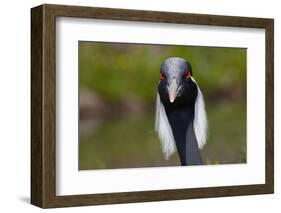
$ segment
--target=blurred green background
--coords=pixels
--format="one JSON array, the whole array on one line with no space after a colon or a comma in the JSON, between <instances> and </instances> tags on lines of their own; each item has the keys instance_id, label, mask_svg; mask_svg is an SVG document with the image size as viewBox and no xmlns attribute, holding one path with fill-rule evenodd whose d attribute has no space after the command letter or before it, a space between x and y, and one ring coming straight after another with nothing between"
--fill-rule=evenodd
<instances>
[{"instance_id":1,"label":"blurred green background","mask_svg":"<svg viewBox=\"0 0 281 213\"><path fill-rule=\"evenodd\" d=\"M79 170L163 166L181 165L176 152L170 160L165 160L161 151L160 143L154 130L155 102L159 77L160 65L166 58L175 56L184 58L191 63L193 70L193 75L200 87L205 99L209 127L208 140L201 153L204 164L246 163L246 48L227 48L205 47L158 45L84 42L79 41L79 81L80 85L79 92L80 96L79 117Z\"/></svg>"}]
</instances>

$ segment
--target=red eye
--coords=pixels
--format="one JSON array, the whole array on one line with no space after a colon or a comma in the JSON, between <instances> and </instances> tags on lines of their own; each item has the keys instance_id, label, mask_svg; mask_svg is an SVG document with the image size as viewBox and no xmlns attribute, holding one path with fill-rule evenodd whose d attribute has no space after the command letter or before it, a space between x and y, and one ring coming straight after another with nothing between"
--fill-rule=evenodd
<instances>
[{"instance_id":1,"label":"red eye","mask_svg":"<svg viewBox=\"0 0 281 213\"><path fill-rule=\"evenodd\" d=\"M185 78L187 81L190 77L190 72L188 70L185 74Z\"/></svg>"},{"instance_id":2,"label":"red eye","mask_svg":"<svg viewBox=\"0 0 281 213\"><path fill-rule=\"evenodd\" d=\"M160 80L164 80L165 78L164 74L161 72L160 73Z\"/></svg>"}]
</instances>

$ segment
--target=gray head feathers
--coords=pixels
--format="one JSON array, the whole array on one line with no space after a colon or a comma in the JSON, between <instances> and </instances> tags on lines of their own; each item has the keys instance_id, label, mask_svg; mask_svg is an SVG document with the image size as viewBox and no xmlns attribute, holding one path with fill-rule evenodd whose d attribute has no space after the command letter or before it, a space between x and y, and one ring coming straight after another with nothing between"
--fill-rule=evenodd
<instances>
[{"instance_id":1,"label":"gray head feathers","mask_svg":"<svg viewBox=\"0 0 281 213\"><path fill-rule=\"evenodd\" d=\"M165 159L169 159L176 150L176 146L174 137L172 129L168 120L164 106L157 92L156 107L155 131L159 134L158 135L161 143L162 149ZM201 150L206 142L208 126L204 100L202 93L197 83L194 78L190 76L191 80L196 84L197 88L197 96L195 101L194 110L194 116L193 125L196 138L199 147ZM191 73L191 65L185 60L181 58L174 57L167 59L161 66L161 70L165 71L170 73L163 73L169 76L169 78L174 79L179 79L180 75L182 76L184 71L188 68Z\"/></svg>"}]
</instances>

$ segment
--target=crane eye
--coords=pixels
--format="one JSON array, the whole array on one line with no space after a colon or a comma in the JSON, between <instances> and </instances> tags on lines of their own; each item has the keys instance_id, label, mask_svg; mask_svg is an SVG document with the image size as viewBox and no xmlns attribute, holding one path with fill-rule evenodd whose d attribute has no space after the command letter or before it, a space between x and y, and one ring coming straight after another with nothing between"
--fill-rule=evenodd
<instances>
[{"instance_id":1,"label":"crane eye","mask_svg":"<svg viewBox=\"0 0 281 213\"><path fill-rule=\"evenodd\" d=\"M160 73L160 80L164 80L165 79L165 75L161 72Z\"/></svg>"},{"instance_id":2,"label":"crane eye","mask_svg":"<svg viewBox=\"0 0 281 213\"><path fill-rule=\"evenodd\" d=\"M190 77L190 72L188 70L185 74L185 78L187 81Z\"/></svg>"}]
</instances>

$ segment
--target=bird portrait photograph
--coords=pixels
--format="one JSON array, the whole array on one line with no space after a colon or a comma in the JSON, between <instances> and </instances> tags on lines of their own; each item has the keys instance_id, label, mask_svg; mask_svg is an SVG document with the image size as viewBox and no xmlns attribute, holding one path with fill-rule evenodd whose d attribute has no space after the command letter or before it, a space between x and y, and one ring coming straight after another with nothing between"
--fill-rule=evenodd
<instances>
[{"instance_id":1,"label":"bird portrait photograph","mask_svg":"<svg viewBox=\"0 0 281 213\"><path fill-rule=\"evenodd\" d=\"M247 163L247 143L246 139L247 115L246 93L247 83L247 48L242 48L174 45L78 41L79 83L79 170L135 168L173 166L210 166L226 164L240 164Z\"/></svg>"}]
</instances>

